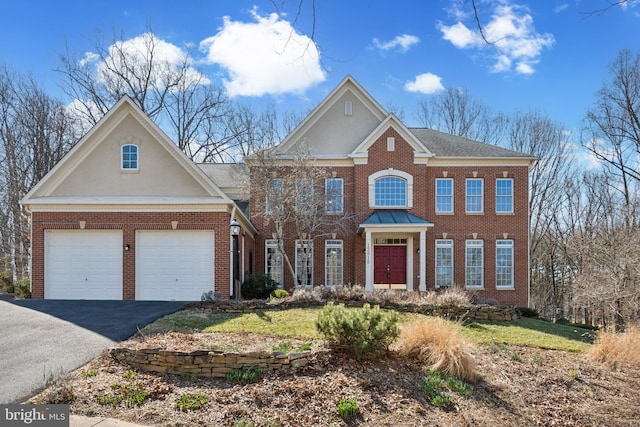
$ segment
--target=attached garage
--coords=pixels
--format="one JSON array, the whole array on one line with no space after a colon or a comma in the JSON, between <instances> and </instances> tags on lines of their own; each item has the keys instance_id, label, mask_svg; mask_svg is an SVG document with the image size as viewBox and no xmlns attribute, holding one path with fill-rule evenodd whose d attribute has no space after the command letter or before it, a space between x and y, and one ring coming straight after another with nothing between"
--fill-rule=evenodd
<instances>
[{"instance_id":1,"label":"attached garage","mask_svg":"<svg viewBox=\"0 0 640 427\"><path fill-rule=\"evenodd\" d=\"M136 236L136 300L158 300L199 301L203 293L214 290L214 231L205 231L162 230L164 231L137 231Z\"/></svg>"},{"instance_id":2,"label":"attached garage","mask_svg":"<svg viewBox=\"0 0 640 427\"><path fill-rule=\"evenodd\" d=\"M122 230L46 230L44 235L45 253L44 298L52 299L119 300L123 298L122 281L123 237Z\"/></svg>"}]
</instances>

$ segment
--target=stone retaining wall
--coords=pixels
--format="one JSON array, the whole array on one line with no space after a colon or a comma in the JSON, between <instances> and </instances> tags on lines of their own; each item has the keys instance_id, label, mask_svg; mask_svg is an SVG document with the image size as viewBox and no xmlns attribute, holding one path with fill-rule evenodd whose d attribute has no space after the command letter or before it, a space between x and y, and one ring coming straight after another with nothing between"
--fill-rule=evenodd
<instances>
[{"instance_id":1,"label":"stone retaining wall","mask_svg":"<svg viewBox=\"0 0 640 427\"><path fill-rule=\"evenodd\" d=\"M185 352L154 349L143 349L137 350L126 348L111 348L108 353L119 362L147 372L152 372L174 374L181 374L186 373L203 377L214 377L223 378L232 370L260 367L264 373L283 372L294 372L308 364L311 356L317 352L309 351L287 354L279 352L257 352L241 353L199 350L190 352Z\"/></svg>"},{"instance_id":2,"label":"stone retaining wall","mask_svg":"<svg viewBox=\"0 0 640 427\"><path fill-rule=\"evenodd\" d=\"M286 354L279 352L257 352L241 353L201 350L189 352L172 351L159 349L145 349L113 348L109 350L111 356L119 362L144 371L173 374L187 373L204 377L213 377L224 378L231 370L260 367L264 373L283 372L293 372L309 364L310 359L316 352L309 351L297 353ZM474 305L465 307L449 306L437 306L406 304L381 304L382 308L394 309L403 312L411 312L457 320L461 319L468 320L510 321L519 318L515 308L506 306ZM247 313L259 311L312 307L317 307L324 304L307 302L301 303L284 302L277 304L254 300L241 302L213 301L186 304L185 308L195 309L208 313ZM336 301L350 307L361 307L365 302L357 301Z\"/></svg>"},{"instance_id":3,"label":"stone retaining wall","mask_svg":"<svg viewBox=\"0 0 640 427\"><path fill-rule=\"evenodd\" d=\"M400 304L380 303L381 308L393 309L400 312L412 312L454 320L472 320L511 321L519 317L516 308L512 306L472 305L464 307L409 304ZM250 300L240 302L218 301L209 301L185 304L185 308L192 308L207 313L250 313L258 311L279 310L298 308L321 307L325 303L311 302L293 302L271 303L261 300ZM360 307L366 302L358 301L333 301L337 304L343 304L348 307Z\"/></svg>"}]
</instances>

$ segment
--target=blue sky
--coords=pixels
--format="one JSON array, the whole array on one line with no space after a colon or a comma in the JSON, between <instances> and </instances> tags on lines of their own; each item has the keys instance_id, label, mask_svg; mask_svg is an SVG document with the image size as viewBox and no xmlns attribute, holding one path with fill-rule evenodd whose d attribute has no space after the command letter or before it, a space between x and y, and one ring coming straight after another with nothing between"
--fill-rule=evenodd
<instances>
[{"instance_id":1,"label":"blue sky","mask_svg":"<svg viewBox=\"0 0 640 427\"><path fill-rule=\"evenodd\" d=\"M315 32L312 26L311 0L303 0L300 16L296 18L299 0L230 0L166 1L160 0L44 1L5 1L0 12L0 60L15 70L32 72L49 92L69 103L58 87L62 77L53 71L66 47L91 61L97 35L109 43L118 32L133 46L149 28L162 44L168 62L187 49L194 59L194 71L210 82L222 85L230 96L247 103L272 102L285 111L306 112L322 99L349 73L383 106L402 110L406 124L414 127L418 102L445 88L466 88L473 97L502 113L539 110L569 129L577 129L599 88L609 79L608 66L622 48L636 52L640 46L640 5L637 0L596 15L583 14L606 6L609 0L477 0L487 37L496 43L490 46L479 41L469 0L352 0L315 0Z\"/></svg>"}]
</instances>

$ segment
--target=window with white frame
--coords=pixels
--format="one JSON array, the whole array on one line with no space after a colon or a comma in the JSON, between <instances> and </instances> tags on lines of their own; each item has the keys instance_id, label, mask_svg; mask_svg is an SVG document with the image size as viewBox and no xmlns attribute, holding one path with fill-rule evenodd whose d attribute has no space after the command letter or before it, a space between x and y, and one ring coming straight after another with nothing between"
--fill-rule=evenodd
<instances>
[{"instance_id":1,"label":"window with white frame","mask_svg":"<svg viewBox=\"0 0 640 427\"><path fill-rule=\"evenodd\" d=\"M271 212L275 209L281 210L283 206L282 205L283 201L284 181L281 179L272 179L267 186L266 202L265 203L267 213Z\"/></svg>"},{"instance_id":2,"label":"window with white frame","mask_svg":"<svg viewBox=\"0 0 640 427\"><path fill-rule=\"evenodd\" d=\"M466 180L466 209L465 207L467 213L483 213L483 178L471 178Z\"/></svg>"},{"instance_id":3,"label":"window with white frame","mask_svg":"<svg viewBox=\"0 0 640 427\"><path fill-rule=\"evenodd\" d=\"M369 207L374 209L377 208L413 208L413 176L405 172L389 168L372 174L368 176L369 198Z\"/></svg>"},{"instance_id":4,"label":"window with white frame","mask_svg":"<svg viewBox=\"0 0 640 427\"><path fill-rule=\"evenodd\" d=\"M314 202L313 185L313 181L310 179L297 179L295 183L296 199L296 210L300 212L312 212L314 208L313 206Z\"/></svg>"},{"instance_id":5,"label":"window with white frame","mask_svg":"<svg viewBox=\"0 0 640 427\"><path fill-rule=\"evenodd\" d=\"M328 214L339 214L343 212L344 196L344 184L342 178L330 178L325 180L325 212Z\"/></svg>"},{"instance_id":6,"label":"window with white frame","mask_svg":"<svg viewBox=\"0 0 640 427\"><path fill-rule=\"evenodd\" d=\"M278 283L279 288L283 286L283 271L284 263L283 256L278 247L277 240L273 239L268 239L265 243L265 274Z\"/></svg>"},{"instance_id":7,"label":"window with white frame","mask_svg":"<svg viewBox=\"0 0 640 427\"><path fill-rule=\"evenodd\" d=\"M121 145L121 170L138 170L138 146L131 144Z\"/></svg>"},{"instance_id":8,"label":"window with white frame","mask_svg":"<svg viewBox=\"0 0 640 427\"><path fill-rule=\"evenodd\" d=\"M483 279L484 275L483 266L483 240L467 240L465 250L465 286L469 288L483 288L484 284Z\"/></svg>"},{"instance_id":9,"label":"window with white frame","mask_svg":"<svg viewBox=\"0 0 640 427\"><path fill-rule=\"evenodd\" d=\"M496 288L514 288L514 259L513 240L496 240Z\"/></svg>"},{"instance_id":10,"label":"window with white frame","mask_svg":"<svg viewBox=\"0 0 640 427\"><path fill-rule=\"evenodd\" d=\"M343 284L343 240L325 240L325 286L331 287Z\"/></svg>"},{"instance_id":11,"label":"window with white frame","mask_svg":"<svg viewBox=\"0 0 640 427\"><path fill-rule=\"evenodd\" d=\"M300 241L302 240L296 240L296 263L295 263L297 283L296 282L296 287L313 286L313 240Z\"/></svg>"},{"instance_id":12,"label":"window with white frame","mask_svg":"<svg viewBox=\"0 0 640 427\"><path fill-rule=\"evenodd\" d=\"M454 213L453 204L453 178L436 178L436 213Z\"/></svg>"},{"instance_id":13,"label":"window with white frame","mask_svg":"<svg viewBox=\"0 0 640 427\"><path fill-rule=\"evenodd\" d=\"M500 178L496 180L496 213L513 213L513 179L509 178Z\"/></svg>"},{"instance_id":14,"label":"window with white frame","mask_svg":"<svg viewBox=\"0 0 640 427\"><path fill-rule=\"evenodd\" d=\"M436 288L453 287L453 240L449 239L438 239L436 242L435 254L436 260L435 259L436 279Z\"/></svg>"}]
</instances>

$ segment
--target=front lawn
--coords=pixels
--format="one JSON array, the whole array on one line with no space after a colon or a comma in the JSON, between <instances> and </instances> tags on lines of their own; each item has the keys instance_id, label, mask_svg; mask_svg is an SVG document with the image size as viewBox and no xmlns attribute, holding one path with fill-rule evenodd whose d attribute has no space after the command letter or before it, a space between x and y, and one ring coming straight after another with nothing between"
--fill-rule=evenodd
<instances>
[{"instance_id":1,"label":"front lawn","mask_svg":"<svg viewBox=\"0 0 640 427\"><path fill-rule=\"evenodd\" d=\"M284 310L258 311L254 313L225 313L207 314L192 310L186 310L166 316L141 330L144 335L173 331L230 332L245 332L308 340L321 339L314 325L321 308L315 308L301 308ZM463 334L472 342L488 345L497 343L501 344L577 352L584 352L593 342L595 335L592 331L566 325L557 324L539 319L524 318L511 322L471 322L462 328ZM400 313L400 323L421 319L424 315L409 313Z\"/></svg>"}]
</instances>

